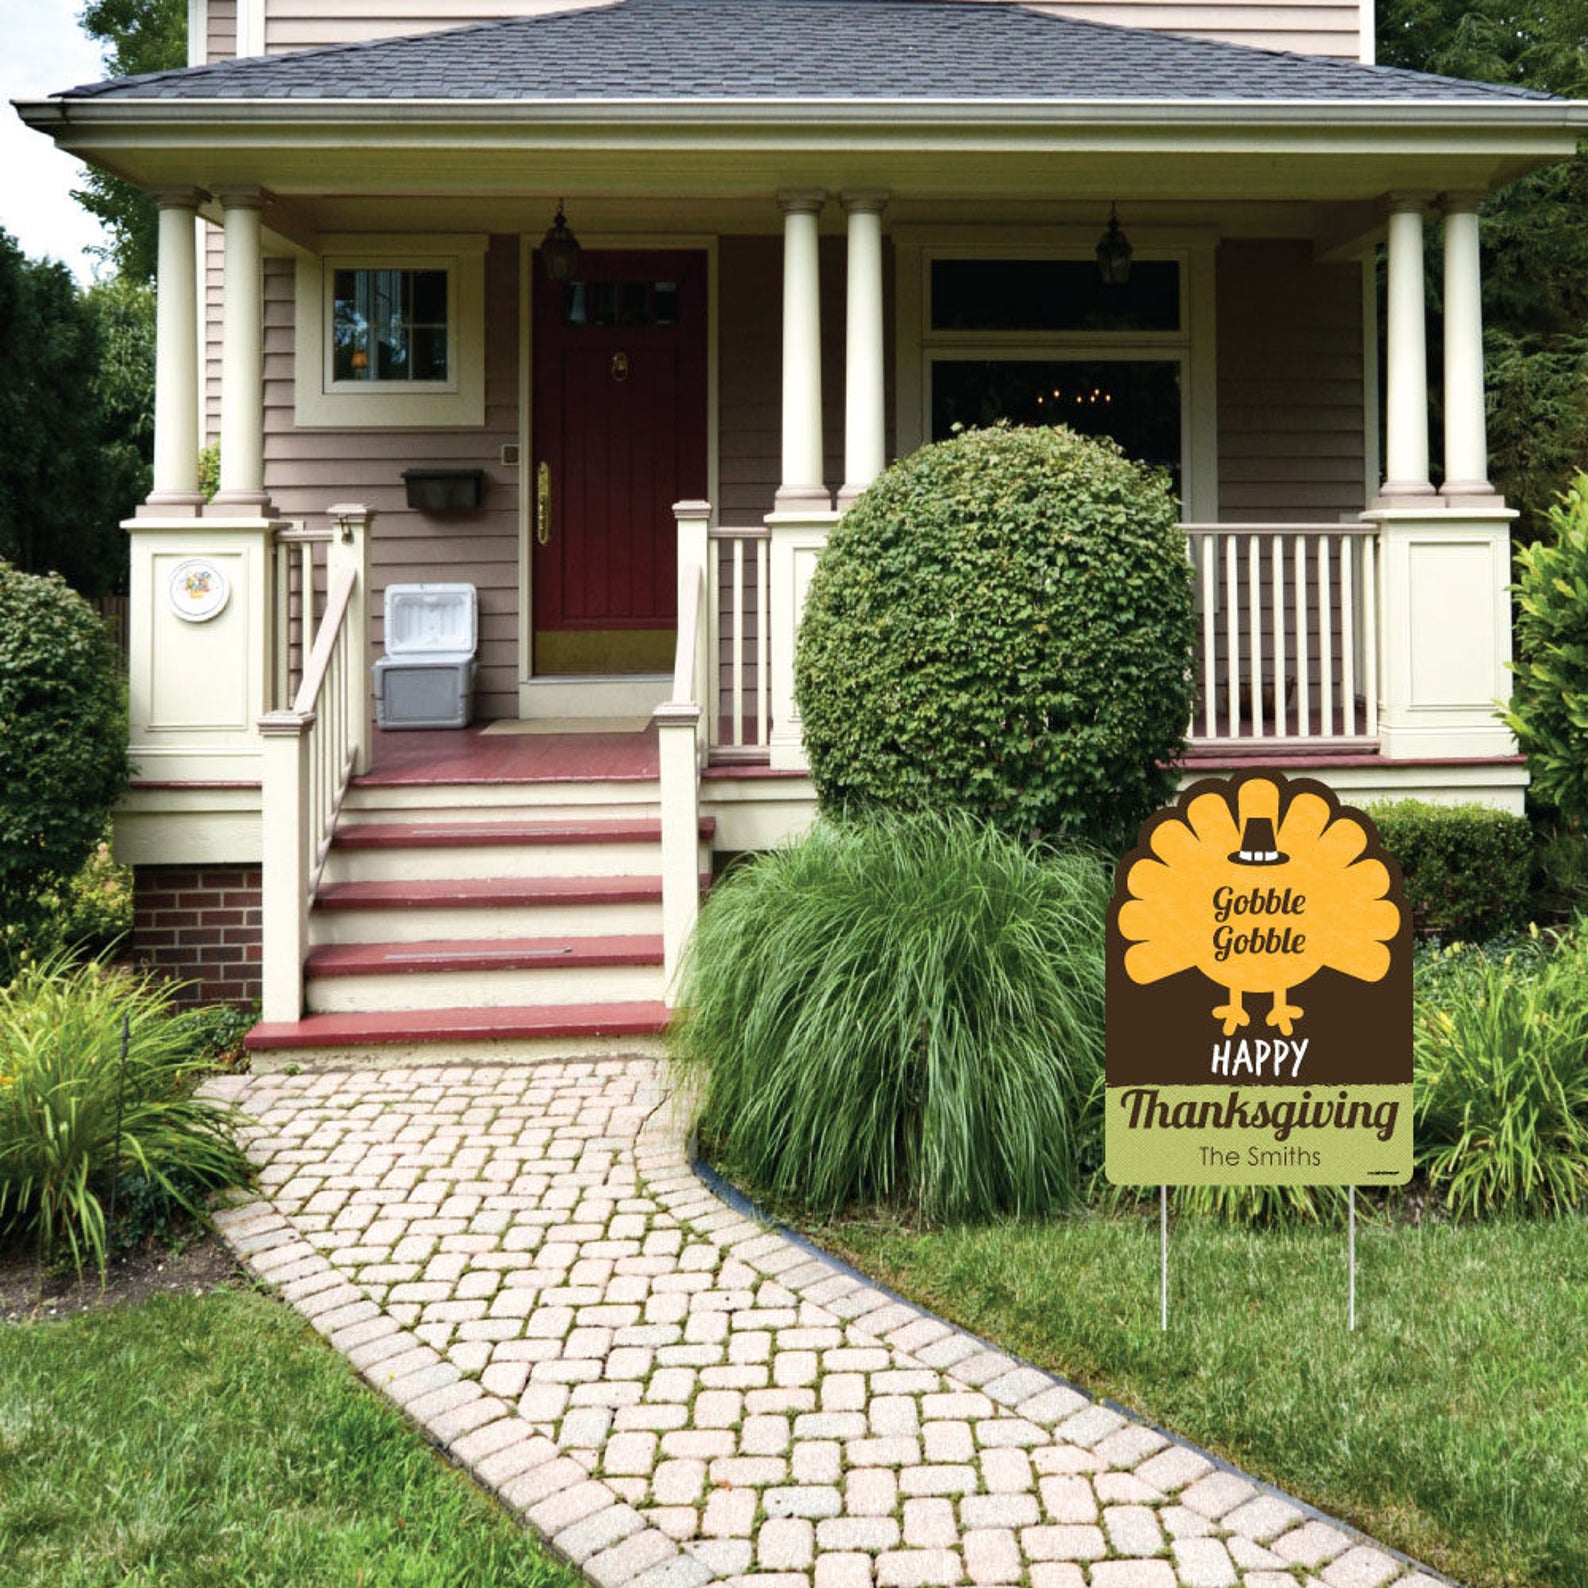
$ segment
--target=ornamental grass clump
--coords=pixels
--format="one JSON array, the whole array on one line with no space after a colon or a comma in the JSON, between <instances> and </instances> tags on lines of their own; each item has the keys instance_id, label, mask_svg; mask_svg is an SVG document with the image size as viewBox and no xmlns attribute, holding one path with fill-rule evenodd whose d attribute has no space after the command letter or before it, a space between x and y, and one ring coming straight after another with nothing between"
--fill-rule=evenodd
<instances>
[{"instance_id":1,"label":"ornamental grass clump","mask_svg":"<svg viewBox=\"0 0 1588 1588\"><path fill-rule=\"evenodd\" d=\"M1431 1190L1454 1214L1473 1218L1502 1212L1557 1216L1579 1208L1588 1194L1588 939L1580 932L1564 939L1550 952L1519 950L1498 957L1475 949L1447 949L1420 974L1414 1032L1416 1153Z\"/></svg>"},{"instance_id":2,"label":"ornamental grass clump","mask_svg":"<svg viewBox=\"0 0 1588 1588\"><path fill-rule=\"evenodd\" d=\"M79 1272L90 1259L103 1273L109 1250L107 1206L114 1183L139 1179L157 1196L197 1214L205 1191L247 1182L250 1166L233 1138L234 1112L193 1094L208 1065L197 1044L199 1029L191 1017L172 1013L172 989L149 978L137 978L99 966L56 958L24 969L0 995L0 1235L32 1235L42 1260L66 1254ZM127 1061L120 1057L124 1019L127 1033Z\"/></svg>"},{"instance_id":3,"label":"ornamental grass clump","mask_svg":"<svg viewBox=\"0 0 1588 1588\"><path fill-rule=\"evenodd\" d=\"M1103 923L1108 891L1105 869L1089 852L1035 854L971 818L926 815L820 822L803 840L759 857L712 890L689 951L674 1056L702 1087L702 1135L725 1165L771 1196L823 1215L849 1205L890 1204L932 1221L1048 1211L1068 1203L1077 1188L1078 1115L1101 1065L1103 1022Z\"/></svg>"}]
</instances>

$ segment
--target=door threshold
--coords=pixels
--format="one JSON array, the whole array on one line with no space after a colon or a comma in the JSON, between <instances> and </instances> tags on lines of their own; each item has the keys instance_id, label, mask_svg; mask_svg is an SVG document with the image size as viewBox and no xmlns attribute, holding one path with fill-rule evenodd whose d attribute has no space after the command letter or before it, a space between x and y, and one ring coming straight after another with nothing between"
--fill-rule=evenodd
<instances>
[{"instance_id":1,"label":"door threshold","mask_svg":"<svg viewBox=\"0 0 1588 1588\"><path fill-rule=\"evenodd\" d=\"M670 673L622 675L556 675L520 681L519 690L519 714L524 719L560 718L564 719L641 718L648 720L655 707L669 696L673 685Z\"/></svg>"}]
</instances>

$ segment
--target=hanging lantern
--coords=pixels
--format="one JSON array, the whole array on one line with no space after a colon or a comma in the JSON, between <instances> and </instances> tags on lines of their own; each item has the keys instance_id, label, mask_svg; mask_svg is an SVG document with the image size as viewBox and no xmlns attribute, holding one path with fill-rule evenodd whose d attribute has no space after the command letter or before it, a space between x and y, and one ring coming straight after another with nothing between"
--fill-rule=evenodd
<instances>
[{"instance_id":1,"label":"hanging lantern","mask_svg":"<svg viewBox=\"0 0 1588 1588\"><path fill-rule=\"evenodd\" d=\"M1100 277L1105 286L1124 286L1129 280L1133 250L1118 223L1116 205L1111 207L1111 214L1106 230L1095 249Z\"/></svg>"},{"instance_id":2,"label":"hanging lantern","mask_svg":"<svg viewBox=\"0 0 1588 1588\"><path fill-rule=\"evenodd\" d=\"M559 200L554 222L541 241L540 249L548 278L555 282L566 283L572 280L576 272L581 250L579 242L567 224L563 208L563 201Z\"/></svg>"}]
</instances>

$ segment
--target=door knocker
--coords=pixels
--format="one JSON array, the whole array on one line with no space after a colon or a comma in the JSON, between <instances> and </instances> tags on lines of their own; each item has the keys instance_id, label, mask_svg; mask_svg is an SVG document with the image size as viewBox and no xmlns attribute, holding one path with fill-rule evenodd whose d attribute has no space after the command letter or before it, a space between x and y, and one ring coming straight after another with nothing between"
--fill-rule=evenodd
<instances>
[{"instance_id":1,"label":"door knocker","mask_svg":"<svg viewBox=\"0 0 1588 1588\"><path fill-rule=\"evenodd\" d=\"M620 351L613 354L610 366L610 374L613 381L621 384L628 379L630 371L629 357L625 352Z\"/></svg>"}]
</instances>

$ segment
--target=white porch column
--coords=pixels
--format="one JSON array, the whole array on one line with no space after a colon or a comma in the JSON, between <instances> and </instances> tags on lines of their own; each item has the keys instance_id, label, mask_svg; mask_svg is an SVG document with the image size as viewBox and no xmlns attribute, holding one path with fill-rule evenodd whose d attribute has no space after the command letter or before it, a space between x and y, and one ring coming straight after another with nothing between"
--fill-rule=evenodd
<instances>
[{"instance_id":1,"label":"white porch column","mask_svg":"<svg viewBox=\"0 0 1588 1588\"><path fill-rule=\"evenodd\" d=\"M1386 352L1386 477L1379 497L1382 505L1433 495L1429 481L1428 412L1422 200L1414 195L1391 195L1389 217Z\"/></svg>"},{"instance_id":2,"label":"white porch column","mask_svg":"<svg viewBox=\"0 0 1588 1588\"><path fill-rule=\"evenodd\" d=\"M818 218L826 196L822 190L782 191L777 198L784 215L782 382L782 448L780 485L775 498L776 512L826 510L831 507L823 465Z\"/></svg>"},{"instance_id":3,"label":"white porch column","mask_svg":"<svg viewBox=\"0 0 1588 1588\"><path fill-rule=\"evenodd\" d=\"M837 502L841 510L847 506L880 475L885 463L885 421L882 216L888 194L881 191L851 191L840 196L847 215L847 274L845 433L844 481Z\"/></svg>"},{"instance_id":4,"label":"white porch column","mask_svg":"<svg viewBox=\"0 0 1588 1588\"><path fill-rule=\"evenodd\" d=\"M195 228L201 195L193 188L157 193L159 213L157 284L155 428L152 489L144 511L169 516L195 515L202 510L203 497L198 488L198 326Z\"/></svg>"},{"instance_id":5,"label":"white porch column","mask_svg":"<svg viewBox=\"0 0 1588 1588\"><path fill-rule=\"evenodd\" d=\"M1445 196L1444 285L1444 434L1445 468L1442 492L1446 497L1465 498L1494 495L1488 476L1480 269L1479 194L1456 193Z\"/></svg>"},{"instance_id":6,"label":"white porch column","mask_svg":"<svg viewBox=\"0 0 1588 1588\"><path fill-rule=\"evenodd\" d=\"M224 213L223 354L220 436L220 486L210 510L223 516L263 516L268 504L263 481L263 395L261 193L256 189L220 192Z\"/></svg>"}]
</instances>

